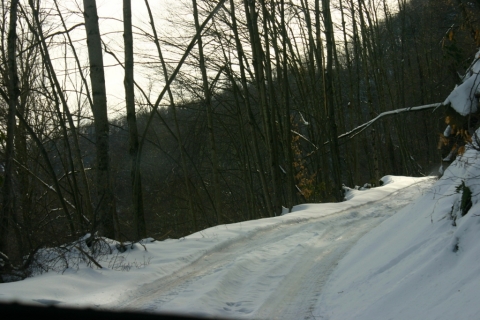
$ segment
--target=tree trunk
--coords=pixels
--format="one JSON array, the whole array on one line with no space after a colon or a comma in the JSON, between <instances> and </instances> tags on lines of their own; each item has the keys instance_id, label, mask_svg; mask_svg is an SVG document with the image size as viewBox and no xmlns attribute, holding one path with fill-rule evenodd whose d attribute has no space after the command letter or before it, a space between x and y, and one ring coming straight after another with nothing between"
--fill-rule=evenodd
<instances>
[{"instance_id":1,"label":"tree trunk","mask_svg":"<svg viewBox=\"0 0 480 320\"><path fill-rule=\"evenodd\" d=\"M17 72L16 53L16 42L17 38L16 29L17 20L18 0L11 0L9 28L7 44L8 60L8 107L7 124L6 141L4 175L4 179L2 189L3 200L0 219L0 251L8 255L8 250L10 229L9 223L15 213L15 195L13 187L14 163L14 140L16 121L15 116L19 92L19 81Z\"/></svg>"},{"instance_id":2,"label":"tree trunk","mask_svg":"<svg viewBox=\"0 0 480 320\"><path fill-rule=\"evenodd\" d=\"M98 230L102 236L114 238L115 234L113 219L114 212L114 200L110 178L109 139L109 127L108 120L104 69L101 43L96 4L96 0L84 0L84 12L90 68L90 77L91 81L93 105L92 109L94 120L96 142L95 140L96 154L96 175L98 203L96 215L98 218Z\"/></svg>"},{"instance_id":3,"label":"tree trunk","mask_svg":"<svg viewBox=\"0 0 480 320\"><path fill-rule=\"evenodd\" d=\"M131 172L132 186L132 195L135 231L137 239L141 239L147 236L144 212L140 169L136 162L139 148L138 135L135 106L134 85L134 69L133 46L132 24L131 13L131 0L123 0L124 31L125 61L125 76L124 81L126 101L127 117L127 121L129 133L129 152L132 162Z\"/></svg>"},{"instance_id":4,"label":"tree trunk","mask_svg":"<svg viewBox=\"0 0 480 320\"><path fill-rule=\"evenodd\" d=\"M232 19L232 30L234 34L239 65L241 78L242 88L244 92L245 100L245 104L247 109L249 124L251 128L252 134L253 149L257 170L262 188L264 202L269 215L273 212L272 204L268 188L259 148L257 130L258 126L254 117L250 100L249 89L246 76L244 61L244 53L238 30L236 19L234 0L230 0L230 4ZM248 9L246 1L245 3L245 7L247 18L248 20Z\"/></svg>"},{"instance_id":5,"label":"tree trunk","mask_svg":"<svg viewBox=\"0 0 480 320\"><path fill-rule=\"evenodd\" d=\"M284 145L286 162L287 182L286 192L287 194L287 206L290 213L295 203L294 202L296 190L295 191L294 171L293 162L294 162L292 146L291 120L289 86L289 75L287 58L288 60L287 45L288 38L285 17L285 1L281 0L280 3L281 7L282 43L282 52L283 58L282 63L283 79L282 98L285 109L283 117L285 125L284 134ZM311 34L311 29L309 29L309 40L312 39Z\"/></svg>"},{"instance_id":6,"label":"tree trunk","mask_svg":"<svg viewBox=\"0 0 480 320\"><path fill-rule=\"evenodd\" d=\"M92 205L93 205L91 197L90 184L87 178L84 164L81 153L77 130L75 129L80 126L79 122L76 127L71 113L69 110L65 96L62 91L58 80L56 76L52 65L51 64L51 60L48 55L45 38L43 36L41 31L39 36L42 36L42 40L47 55L48 61L45 61L51 66L54 82L61 99L63 106L72 134L74 146L74 157L75 165L80 172L80 176L84 189L83 196L86 198L83 200L85 209L85 213L88 219L93 219L93 210ZM86 79L72 40L69 33L66 31L66 36L75 58L76 63L82 82L85 86L87 92L86 93L90 106L93 107L93 103ZM64 30L68 30L58 5L57 1L54 1L55 6L62 23Z\"/></svg>"},{"instance_id":7,"label":"tree trunk","mask_svg":"<svg viewBox=\"0 0 480 320\"><path fill-rule=\"evenodd\" d=\"M275 119L277 104L275 100L273 74L271 59L270 42L276 43L269 37L268 17L270 14L266 6L265 0L260 0L262 8L263 20L262 19L264 44L266 49L262 50L262 44L259 37L257 44L258 70L262 72L268 86L268 92L263 81L260 85L260 93L266 95L262 101L266 126L267 143L269 151L272 192L272 203L274 212L274 216L280 215L282 211L280 174L278 158L278 133ZM271 6L272 16L274 16L274 6ZM263 62L263 68L260 66Z\"/></svg>"},{"instance_id":8,"label":"tree trunk","mask_svg":"<svg viewBox=\"0 0 480 320\"><path fill-rule=\"evenodd\" d=\"M271 174L270 203L267 205L271 208L269 211L269 216L276 216L278 210L277 206L276 181L276 172L274 167L275 163L273 143L273 133L270 115L270 110L268 110L267 90L265 83L266 81L264 64L265 60L265 54L270 54L263 51L260 31L258 27L258 13L256 10L256 6L255 1L250 1L249 4L245 3L246 19L249 31L253 57L252 62L254 69L255 84L257 88L259 96L259 101L265 133L265 142L268 151L267 156L269 160L269 166ZM262 7L264 7L263 0L262 2Z\"/></svg>"},{"instance_id":9,"label":"tree trunk","mask_svg":"<svg viewBox=\"0 0 480 320\"><path fill-rule=\"evenodd\" d=\"M331 159L333 170L333 176L334 184L332 192L337 201L342 201L342 196L341 189L342 187L340 167L341 166L337 134L337 126L335 116L334 94L333 71L333 50L334 42L333 25L330 12L330 0L322 0L323 8L323 12L326 42L327 55L326 60L326 70L324 70L324 76L325 108L327 111L328 117L327 119L330 130L330 142Z\"/></svg>"},{"instance_id":10,"label":"tree trunk","mask_svg":"<svg viewBox=\"0 0 480 320\"><path fill-rule=\"evenodd\" d=\"M220 188L219 165L214 132L213 123L213 112L212 107L211 94L208 82L207 73L203 50L203 45L198 13L196 0L192 0L193 2L194 18L196 31L198 35L198 43L200 70L201 70L204 96L204 101L206 108L207 120L207 124L210 143L210 152L212 160L212 170L214 189L214 200L215 208L214 208L217 218L217 224L222 224L224 219L221 207L221 193Z\"/></svg>"}]
</instances>

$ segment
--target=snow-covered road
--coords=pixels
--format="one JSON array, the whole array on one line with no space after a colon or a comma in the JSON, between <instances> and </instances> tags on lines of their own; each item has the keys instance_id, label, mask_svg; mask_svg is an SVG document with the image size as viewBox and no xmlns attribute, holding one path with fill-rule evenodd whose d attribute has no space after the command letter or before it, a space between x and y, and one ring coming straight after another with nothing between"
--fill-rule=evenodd
<instances>
[{"instance_id":1,"label":"snow-covered road","mask_svg":"<svg viewBox=\"0 0 480 320\"><path fill-rule=\"evenodd\" d=\"M319 314L322 310L314 310L323 286L338 262L358 240L364 234L405 206L431 186L432 180L423 180L378 201L330 215L306 220L291 221L260 231L213 251L171 275L144 285L131 294L127 301L117 301L116 308L123 308L153 312L170 312L231 318L268 319L314 319L313 314Z\"/></svg>"}]
</instances>

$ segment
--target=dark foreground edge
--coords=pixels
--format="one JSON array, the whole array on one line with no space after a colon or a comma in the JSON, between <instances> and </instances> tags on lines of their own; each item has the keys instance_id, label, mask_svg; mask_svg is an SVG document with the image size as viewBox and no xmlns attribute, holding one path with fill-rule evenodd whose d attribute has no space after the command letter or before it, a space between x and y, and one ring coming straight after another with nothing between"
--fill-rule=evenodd
<instances>
[{"instance_id":1,"label":"dark foreground edge","mask_svg":"<svg viewBox=\"0 0 480 320\"><path fill-rule=\"evenodd\" d=\"M0 317L2 320L13 319L48 319L83 320L91 320L95 319L108 320L125 320L129 319L142 320L157 320L162 319L183 320L206 319L223 319L221 318L210 318L168 314L152 314L140 312L124 312L87 309L65 308L50 306L49 307L25 305L14 303L10 304L0 303Z\"/></svg>"}]
</instances>

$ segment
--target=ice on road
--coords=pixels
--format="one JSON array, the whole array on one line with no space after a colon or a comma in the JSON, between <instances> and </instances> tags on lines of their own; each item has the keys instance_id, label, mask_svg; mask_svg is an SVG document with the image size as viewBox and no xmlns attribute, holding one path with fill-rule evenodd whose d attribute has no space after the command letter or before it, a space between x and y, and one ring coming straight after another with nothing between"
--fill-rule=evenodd
<instances>
[{"instance_id":1,"label":"ice on road","mask_svg":"<svg viewBox=\"0 0 480 320\"><path fill-rule=\"evenodd\" d=\"M433 179L420 181L381 200L326 216L306 220L298 219L260 231L213 251L169 276L164 277L144 285L129 295L128 299L119 303L115 307L153 312L166 312L185 313L203 316L218 316L228 318L267 319L314 319L313 312L323 287L329 276L339 261L357 241L364 234L407 205L432 185Z\"/></svg>"}]
</instances>

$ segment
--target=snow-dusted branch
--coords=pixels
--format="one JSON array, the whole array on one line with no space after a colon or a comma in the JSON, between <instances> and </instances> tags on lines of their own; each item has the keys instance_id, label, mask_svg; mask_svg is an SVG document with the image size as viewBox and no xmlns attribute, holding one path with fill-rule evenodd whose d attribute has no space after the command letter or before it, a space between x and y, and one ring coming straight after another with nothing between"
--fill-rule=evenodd
<instances>
[{"instance_id":1,"label":"snow-dusted branch","mask_svg":"<svg viewBox=\"0 0 480 320\"><path fill-rule=\"evenodd\" d=\"M35 174L30 170L15 159L13 159L16 164L28 173L39 182L48 190L58 195L58 194L55 188L47 183ZM75 210L76 209L74 205L70 202L67 199L63 198L66 204L68 204L71 208Z\"/></svg>"},{"instance_id":2,"label":"snow-dusted branch","mask_svg":"<svg viewBox=\"0 0 480 320\"><path fill-rule=\"evenodd\" d=\"M300 138L311 144L317 151L318 149L318 147L306 137L298 132L294 130L290 130L290 132L296 135Z\"/></svg>"},{"instance_id":3,"label":"snow-dusted branch","mask_svg":"<svg viewBox=\"0 0 480 320\"><path fill-rule=\"evenodd\" d=\"M338 136L338 139L348 138L352 138L362 132L370 126L375 122L380 119L389 116L391 116L406 112L421 111L428 109L431 109L439 107L443 105L443 103L434 103L436 104L431 104L420 106L405 108L388 111L382 113L373 119L349 131ZM323 144L325 145L329 143L329 140Z\"/></svg>"}]
</instances>

